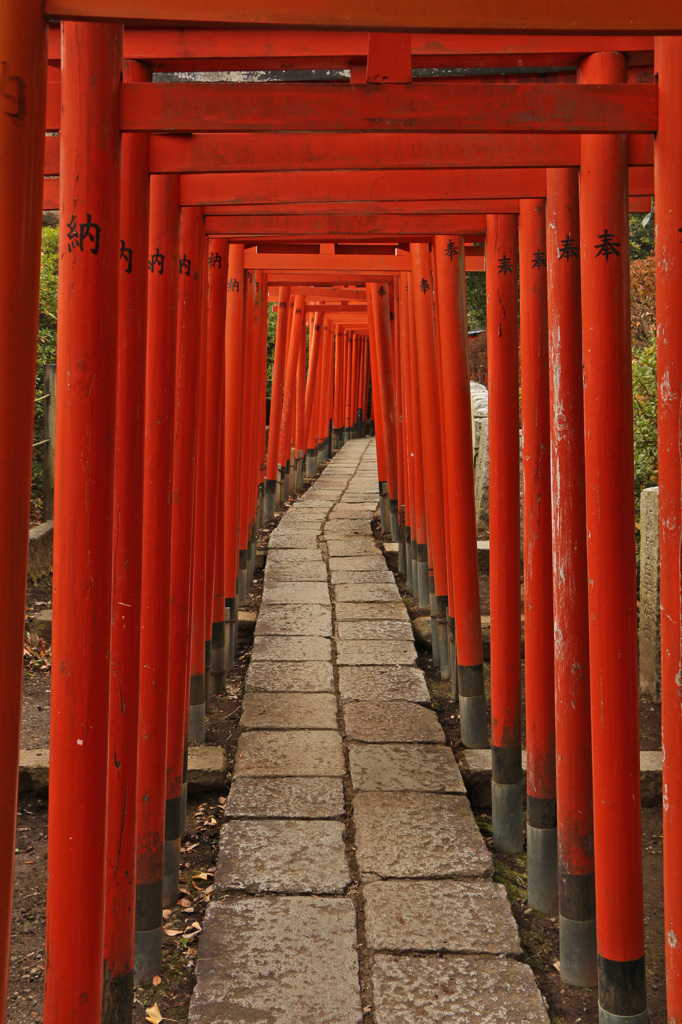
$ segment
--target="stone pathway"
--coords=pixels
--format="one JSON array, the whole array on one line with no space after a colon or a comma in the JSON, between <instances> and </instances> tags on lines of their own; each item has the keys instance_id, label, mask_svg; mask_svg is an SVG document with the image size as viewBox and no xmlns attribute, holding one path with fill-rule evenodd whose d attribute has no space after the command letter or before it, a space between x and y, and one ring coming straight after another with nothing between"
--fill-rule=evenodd
<instances>
[{"instance_id":1,"label":"stone pathway","mask_svg":"<svg viewBox=\"0 0 682 1024\"><path fill-rule=\"evenodd\" d=\"M212 901L205 917L189 1019L195 1024L541 1024L549 1021L530 968L519 962L519 938L503 887L492 882L493 862L475 824L456 761L432 710L423 674L418 670L409 617L369 526L378 501L375 442L362 439L348 443L273 531L267 559L263 597L247 681L233 781L227 803Z\"/></svg>"}]
</instances>

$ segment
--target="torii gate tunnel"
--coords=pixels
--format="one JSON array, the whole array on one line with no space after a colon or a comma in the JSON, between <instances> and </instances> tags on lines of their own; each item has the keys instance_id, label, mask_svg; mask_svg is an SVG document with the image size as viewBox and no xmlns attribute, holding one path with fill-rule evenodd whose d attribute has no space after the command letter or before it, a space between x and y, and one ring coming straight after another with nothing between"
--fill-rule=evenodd
<instances>
[{"instance_id":1,"label":"torii gate tunnel","mask_svg":"<svg viewBox=\"0 0 682 1024\"><path fill-rule=\"evenodd\" d=\"M562 977L568 984L598 984L602 1021L647 1021L642 887L628 214L656 206L665 917L668 1020L682 1021L682 773L680 473L682 354L682 7L677 0L442 2L203 0L139 0L3 0L0 31L0 657L4 710L0 720L0 1004L7 1001L17 793L42 209L60 210L53 646L45 1023L100 1021L105 984L113 1020L130 1020L133 978L151 978L160 962L163 905L176 897L185 810L187 745L203 739L205 702L234 656L238 604L252 576L257 528L342 442L374 425L385 528L399 541L401 571L432 615L435 657L458 695L464 745L493 748L493 845L508 853L522 850L520 565L524 565L528 887L530 906L560 916ZM473 478L464 270L485 270L489 367L492 736L486 729ZM334 81L153 81L154 71L338 71ZM266 310L275 303L277 325L266 448ZM519 510L519 371L523 436L523 554Z\"/></svg>"}]
</instances>

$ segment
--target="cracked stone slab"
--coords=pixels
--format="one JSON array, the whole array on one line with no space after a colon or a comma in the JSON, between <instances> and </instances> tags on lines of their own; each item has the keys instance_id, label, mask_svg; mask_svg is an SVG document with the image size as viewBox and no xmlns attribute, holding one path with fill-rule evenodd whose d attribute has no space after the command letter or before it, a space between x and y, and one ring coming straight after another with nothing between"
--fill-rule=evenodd
<instances>
[{"instance_id":1,"label":"cracked stone slab","mask_svg":"<svg viewBox=\"0 0 682 1024\"><path fill-rule=\"evenodd\" d=\"M321 777L325 776L344 777L345 767L341 739L338 733L330 730L255 730L242 733L238 742L233 777L245 776L258 777Z\"/></svg>"},{"instance_id":2,"label":"cracked stone slab","mask_svg":"<svg viewBox=\"0 0 682 1024\"><path fill-rule=\"evenodd\" d=\"M336 569L345 569L346 571L361 572L368 572L386 568L386 560L379 550L375 550L374 554L368 555L349 555L337 556L329 559L329 566L333 572Z\"/></svg>"},{"instance_id":3,"label":"cracked stone slab","mask_svg":"<svg viewBox=\"0 0 682 1024\"><path fill-rule=\"evenodd\" d=\"M332 626L331 611L327 608L313 604L280 605L274 604L262 605L256 624L255 631L255 637L264 635L301 636L331 636Z\"/></svg>"},{"instance_id":4,"label":"cracked stone slab","mask_svg":"<svg viewBox=\"0 0 682 1024\"><path fill-rule=\"evenodd\" d=\"M289 661L314 662L331 660L331 640L325 637L312 636L297 636L293 637L260 635L255 637L251 658L251 662L266 661Z\"/></svg>"},{"instance_id":5,"label":"cracked stone slab","mask_svg":"<svg viewBox=\"0 0 682 1024\"><path fill-rule=\"evenodd\" d=\"M364 880L379 878L454 878L491 876L493 872L492 858L476 825L467 799L461 796L413 792L367 792L357 794L353 799L358 867Z\"/></svg>"},{"instance_id":6,"label":"cracked stone slab","mask_svg":"<svg viewBox=\"0 0 682 1024\"><path fill-rule=\"evenodd\" d=\"M334 694L318 693L249 693L244 696L240 725L244 729L290 729L337 730L337 703Z\"/></svg>"},{"instance_id":7,"label":"cracked stone slab","mask_svg":"<svg viewBox=\"0 0 682 1024\"><path fill-rule=\"evenodd\" d=\"M299 565L303 563L314 562L324 563L322 553L319 547L311 547L313 548L295 549L279 549L268 551L266 566L270 566Z\"/></svg>"},{"instance_id":8,"label":"cracked stone slab","mask_svg":"<svg viewBox=\"0 0 682 1024\"><path fill-rule=\"evenodd\" d=\"M329 513L328 522L333 522L345 519L359 519L369 523L371 518L371 514L364 515L362 510L357 504L349 505L343 505L339 504Z\"/></svg>"},{"instance_id":9,"label":"cracked stone slab","mask_svg":"<svg viewBox=\"0 0 682 1024\"><path fill-rule=\"evenodd\" d=\"M336 607L336 615L337 621L369 621L384 620L402 621L409 624L410 620L405 606L401 600L393 600L378 602L358 600L353 602L343 602Z\"/></svg>"},{"instance_id":10,"label":"cracked stone slab","mask_svg":"<svg viewBox=\"0 0 682 1024\"><path fill-rule=\"evenodd\" d=\"M319 530L310 531L296 530L293 529L282 534L278 534L275 530L271 535L268 546L269 550L282 549L296 549L315 548L317 544L317 538L320 532Z\"/></svg>"},{"instance_id":11,"label":"cracked stone slab","mask_svg":"<svg viewBox=\"0 0 682 1024\"><path fill-rule=\"evenodd\" d=\"M319 563L312 561L305 561L301 564L278 565L268 562L265 570L264 581L266 587L273 582L327 582L327 569L323 562Z\"/></svg>"},{"instance_id":12,"label":"cracked stone slab","mask_svg":"<svg viewBox=\"0 0 682 1024\"><path fill-rule=\"evenodd\" d=\"M430 697L423 672L419 669L406 666L398 667L376 666L341 666L339 670L339 684L341 701L406 701L422 704L430 704Z\"/></svg>"},{"instance_id":13,"label":"cracked stone slab","mask_svg":"<svg viewBox=\"0 0 682 1024\"><path fill-rule=\"evenodd\" d=\"M343 822L319 820L231 820L221 828L219 852L213 894L218 895L231 890L241 890L253 893L272 892L294 894L338 895L343 892L351 880L344 849L345 828Z\"/></svg>"},{"instance_id":14,"label":"cracked stone slab","mask_svg":"<svg viewBox=\"0 0 682 1024\"><path fill-rule=\"evenodd\" d=\"M394 582L394 576L386 567L383 569L360 571L334 570L331 573L331 585L335 587L340 585L349 584L389 584Z\"/></svg>"},{"instance_id":15,"label":"cracked stone slab","mask_svg":"<svg viewBox=\"0 0 682 1024\"><path fill-rule=\"evenodd\" d=\"M435 713L429 709L408 701L384 701L366 700L364 701L348 701L343 704L343 714L347 740L368 743L397 743L444 744L445 736Z\"/></svg>"},{"instance_id":16,"label":"cracked stone slab","mask_svg":"<svg viewBox=\"0 0 682 1024\"><path fill-rule=\"evenodd\" d=\"M299 583L273 582L264 587L262 604L316 604L330 607L329 588L327 583Z\"/></svg>"},{"instance_id":17,"label":"cracked stone slab","mask_svg":"<svg viewBox=\"0 0 682 1024\"><path fill-rule=\"evenodd\" d=\"M341 778L282 778L274 779L241 777L232 781L224 814L229 818L279 818L312 819L341 817L345 812L343 784Z\"/></svg>"},{"instance_id":18,"label":"cracked stone slab","mask_svg":"<svg viewBox=\"0 0 682 1024\"><path fill-rule=\"evenodd\" d=\"M192 996L189 1015L190 1024L303 1024L361 1024L363 1017L360 997L355 908L350 898L331 898L266 896L258 897L238 896L218 901L211 901L204 919L197 965L197 983Z\"/></svg>"},{"instance_id":19,"label":"cracked stone slab","mask_svg":"<svg viewBox=\"0 0 682 1024\"><path fill-rule=\"evenodd\" d=\"M333 671L330 662L257 662L250 664L245 681L245 692L305 692L309 693L320 692L333 692Z\"/></svg>"},{"instance_id":20,"label":"cracked stone slab","mask_svg":"<svg viewBox=\"0 0 682 1024\"><path fill-rule=\"evenodd\" d=\"M453 956L412 958L379 955L375 959L372 972L376 1024L413 1024L417 1020L422 1024L548 1024L549 1019L530 967L512 960L498 959L471 959Z\"/></svg>"},{"instance_id":21,"label":"cracked stone slab","mask_svg":"<svg viewBox=\"0 0 682 1024\"><path fill-rule=\"evenodd\" d=\"M416 665L416 650L413 640L344 640L338 639L337 644L337 665Z\"/></svg>"},{"instance_id":22,"label":"cracked stone slab","mask_svg":"<svg viewBox=\"0 0 682 1024\"><path fill-rule=\"evenodd\" d=\"M355 519L340 519L332 521L327 521L324 528L324 535L328 540L343 537L352 537L356 536L364 538L368 538L372 536L371 527L369 520L361 520Z\"/></svg>"},{"instance_id":23,"label":"cracked stone slab","mask_svg":"<svg viewBox=\"0 0 682 1024\"><path fill-rule=\"evenodd\" d=\"M374 791L417 791L453 793L465 795L466 789L452 751L449 747L426 744L377 744L349 743L350 768L353 790L357 792Z\"/></svg>"},{"instance_id":24,"label":"cracked stone slab","mask_svg":"<svg viewBox=\"0 0 682 1024\"><path fill-rule=\"evenodd\" d=\"M376 621L341 621L337 623L336 631L340 640L348 641L361 640L388 640L413 641L413 634L409 621L402 621L380 620Z\"/></svg>"},{"instance_id":25,"label":"cracked stone slab","mask_svg":"<svg viewBox=\"0 0 682 1024\"><path fill-rule=\"evenodd\" d=\"M337 603L378 602L393 602L399 599L399 592L395 583L387 584L371 584L343 584L335 587L335 599Z\"/></svg>"},{"instance_id":26,"label":"cracked stone slab","mask_svg":"<svg viewBox=\"0 0 682 1024\"><path fill-rule=\"evenodd\" d=\"M328 540L328 549L330 557L354 557L380 554L379 550L373 540L374 539L360 537L360 538L341 540Z\"/></svg>"},{"instance_id":27,"label":"cracked stone slab","mask_svg":"<svg viewBox=\"0 0 682 1024\"><path fill-rule=\"evenodd\" d=\"M368 948L379 951L407 951L485 954L519 956L521 951L517 927L503 885L480 879L426 881L410 880L375 881L364 886L366 934Z\"/></svg>"}]
</instances>

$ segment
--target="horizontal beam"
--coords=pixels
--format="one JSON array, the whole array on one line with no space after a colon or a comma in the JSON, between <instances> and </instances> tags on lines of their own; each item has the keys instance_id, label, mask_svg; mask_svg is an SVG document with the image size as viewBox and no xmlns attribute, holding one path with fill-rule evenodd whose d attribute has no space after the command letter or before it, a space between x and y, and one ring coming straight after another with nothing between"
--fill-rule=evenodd
<instances>
[{"instance_id":1,"label":"horizontal beam","mask_svg":"<svg viewBox=\"0 0 682 1024\"><path fill-rule=\"evenodd\" d=\"M408 253L390 256L371 256L336 254L293 254L289 253L275 254L262 254L244 251L244 269L273 272L292 271L325 271L357 274L368 273L393 275L411 270L411 257Z\"/></svg>"},{"instance_id":2,"label":"horizontal beam","mask_svg":"<svg viewBox=\"0 0 682 1024\"><path fill-rule=\"evenodd\" d=\"M253 172L271 170L375 169L503 167L547 167L578 166L580 162L580 138L572 135L480 134L455 135L448 133L397 134L379 133L333 135L308 133L297 135L274 133L194 134L188 136L154 135L150 137L150 169L151 173L234 172ZM629 135L629 163L634 166L653 166L653 135ZM58 173L47 169L53 145L46 149L46 173Z\"/></svg>"},{"instance_id":3,"label":"horizontal beam","mask_svg":"<svg viewBox=\"0 0 682 1024\"><path fill-rule=\"evenodd\" d=\"M478 235L485 233L486 223L485 215L423 215L407 216L375 215L365 216L352 214L331 217L326 215L302 216L293 214L289 216L240 216L206 216L205 229L208 235L226 236L235 240L253 238L290 238L328 240L342 240L354 237L377 240L382 239L400 239L422 240L439 233Z\"/></svg>"},{"instance_id":4,"label":"horizontal beam","mask_svg":"<svg viewBox=\"0 0 682 1024\"><path fill-rule=\"evenodd\" d=\"M121 125L124 130L159 132L246 131L359 131L487 133L492 132L547 132L568 133L651 132L657 129L657 89L655 85L502 84L475 84L456 80L420 81L409 84L353 85L342 83L247 84L219 83L129 83L121 86ZM47 91L60 88L53 82Z\"/></svg>"},{"instance_id":5,"label":"horizontal beam","mask_svg":"<svg viewBox=\"0 0 682 1024\"><path fill-rule=\"evenodd\" d=\"M546 174L544 169L429 169L391 170L267 172L220 174L187 174L180 178L180 205L252 204L257 205L268 204L346 202L411 202L534 198L546 195ZM638 167L629 170L630 195L653 195L653 168Z\"/></svg>"},{"instance_id":6,"label":"horizontal beam","mask_svg":"<svg viewBox=\"0 0 682 1024\"><path fill-rule=\"evenodd\" d=\"M513 4L506 0L457 0L425 0L417 5L411 0L349 0L316 0L316 4L303 4L298 0L253 0L248 5L239 0L196 0L189 6L182 0L45 0L44 8L47 18L63 19L116 20L122 22L204 26L219 25L227 27L256 26L323 29L454 32L466 32L658 34L682 32L682 7L677 0L652 0L645 4L638 0L620 0L616 3L573 0L569 3L549 3L545 0L526 0Z\"/></svg>"}]
</instances>

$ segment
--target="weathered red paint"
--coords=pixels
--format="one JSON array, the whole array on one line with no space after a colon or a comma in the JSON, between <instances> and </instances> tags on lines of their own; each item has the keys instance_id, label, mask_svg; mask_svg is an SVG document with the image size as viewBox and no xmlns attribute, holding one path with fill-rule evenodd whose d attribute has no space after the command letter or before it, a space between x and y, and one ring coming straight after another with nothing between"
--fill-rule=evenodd
<instances>
[{"instance_id":1,"label":"weathered red paint","mask_svg":"<svg viewBox=\"0 0 682 1024\"><path fill-rule=\"evenodd\" d=\"M239 536L239 495L242 449L242 387L244 356L244 301L243 244L230 243L227 264L227 296L225 330L224 414L225 418L225 592L226 598L235 598L237 593Z\"/></svg>"}]
</instances>

